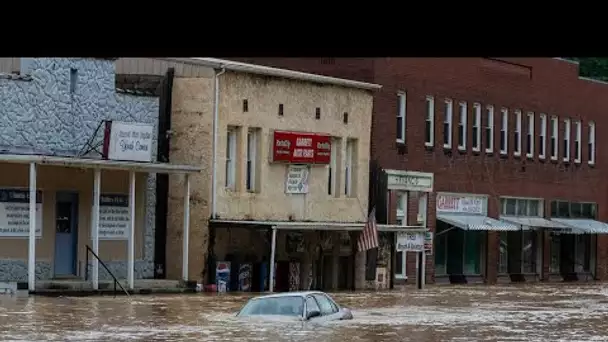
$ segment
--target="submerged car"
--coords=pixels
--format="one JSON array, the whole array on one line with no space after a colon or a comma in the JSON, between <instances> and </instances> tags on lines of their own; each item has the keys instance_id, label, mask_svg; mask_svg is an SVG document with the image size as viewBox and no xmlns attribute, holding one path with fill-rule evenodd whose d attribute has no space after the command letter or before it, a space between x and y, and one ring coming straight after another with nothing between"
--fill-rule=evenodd
<instances>
[{"instance_id":1,"label":"submerged car","mask_svg":"<svg viewBox=\"0 0 608 342\"><path fill-rule=\"evenodd\" d=\"M288 292L284 293L260 296L250 299L237 314L237 317L266 317L271 319L280 317L295 320L308 321L310 320L321 321L348 320L353 318L351 311L348 309L340 307L328 294L317 291L308 291L306 292Z\"/></svg>"}]
</instances>

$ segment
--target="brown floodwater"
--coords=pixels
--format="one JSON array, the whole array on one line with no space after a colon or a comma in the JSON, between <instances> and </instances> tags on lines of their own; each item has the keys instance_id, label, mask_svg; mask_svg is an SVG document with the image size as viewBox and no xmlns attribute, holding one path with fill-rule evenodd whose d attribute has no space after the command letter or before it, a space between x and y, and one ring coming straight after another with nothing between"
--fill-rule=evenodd
<instances>
[{"instance_id":1,"label":"brown floodwater","mask_svg":"<svg viewBox=\"0 0 608 342\"><path fill-rule=\"evenodd\" d=\"M431 286L421 291L411 288L398 291L371 293L337 293L332 295L340 304L353 310L354 320L316 324L310 323L248 322L235 319L234 314L250 296L229 294L219 295L197 294L188 295L113 297L63 297L57 298L0 296L0 341L267 341L313 341L317 342L368 341L601 341L608 341L608 288L602 284L584 285L542 285L521 286Z\"/></svg>"}]
</instances>

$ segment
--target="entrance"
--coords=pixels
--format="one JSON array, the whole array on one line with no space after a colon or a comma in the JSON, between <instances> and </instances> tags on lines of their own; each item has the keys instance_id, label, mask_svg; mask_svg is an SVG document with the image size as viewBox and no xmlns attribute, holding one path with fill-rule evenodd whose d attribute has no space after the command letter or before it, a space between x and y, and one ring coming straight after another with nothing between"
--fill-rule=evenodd
<instances>
[{"instance_id":1,"label":"entrance","mask_svg":"<svg viewBox=\"0 0 608 342\"><path fill-rule=\"evenodd\" d=\"M55 276L67 276L76 275L77 265L76 253L77 249L77 237L78 205L78 194L71 192L58 192L56 199L56 224L55 247L54 270Z\"/></svg>"}]
</instances>

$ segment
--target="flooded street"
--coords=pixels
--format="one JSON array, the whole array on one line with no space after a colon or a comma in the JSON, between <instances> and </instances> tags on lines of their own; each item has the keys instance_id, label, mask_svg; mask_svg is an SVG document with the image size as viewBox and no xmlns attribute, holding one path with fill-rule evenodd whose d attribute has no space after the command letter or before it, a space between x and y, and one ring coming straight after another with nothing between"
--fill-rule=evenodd
<instances>
[{"instance_id":1,"label":"flooded street","mask_svg":"<svg viewBox=\"0 0 608 342\"><path fill-rule=\"evenodd\" d=\"M249 296L238 295L209 295L203 294L162 296L106 297L57 298L0 296L0 341L271 341L437 341L608 341L608 286L597 284L593 285L477 286L434 286L422 291L412 290L378 293L342 293L333 295L338 303L353 310L354 320L328 323L323 325L273 322L259 323L237 321L233 315Z\"/></svg>"}]
</instances>

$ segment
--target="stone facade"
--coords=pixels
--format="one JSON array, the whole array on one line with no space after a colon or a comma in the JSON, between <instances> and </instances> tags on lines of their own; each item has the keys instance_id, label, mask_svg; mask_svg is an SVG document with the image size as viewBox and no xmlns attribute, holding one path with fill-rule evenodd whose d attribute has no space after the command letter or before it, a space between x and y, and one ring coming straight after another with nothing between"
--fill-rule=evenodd
<instances>
[{"instance_id":1,"label":"stone facade","mask_svg":"<svg viewBox=\"0 0 608 342\"><path fill-rule=\"evenodd\" d=\"M3 75L0 79L0 102L4 103L0 110L0 153L76 156L103 120L115 120L153 124L157 127L159 108L158 98L150 96L146 97L117 93L115 86L115 67L113 61L100 59L68 58L40 58L38 59L23 59L21 63L21 75ZM140 278L153 277L155 209L156 196L155 191L155 175L148 175L146 187L145 206L144 247L143 258L135 261L135 277ZM0 280L25 280L27 276L27 261L5 258L0 261ZM48 279L52 276L51 263L38 261L36 267L37 279ZM111 261L106 263L118 277L126 277L126 261ZM109 277L100 266L100 280ZM156 138L152 150L156 150Z\"/></svg>"}]
</instances>

